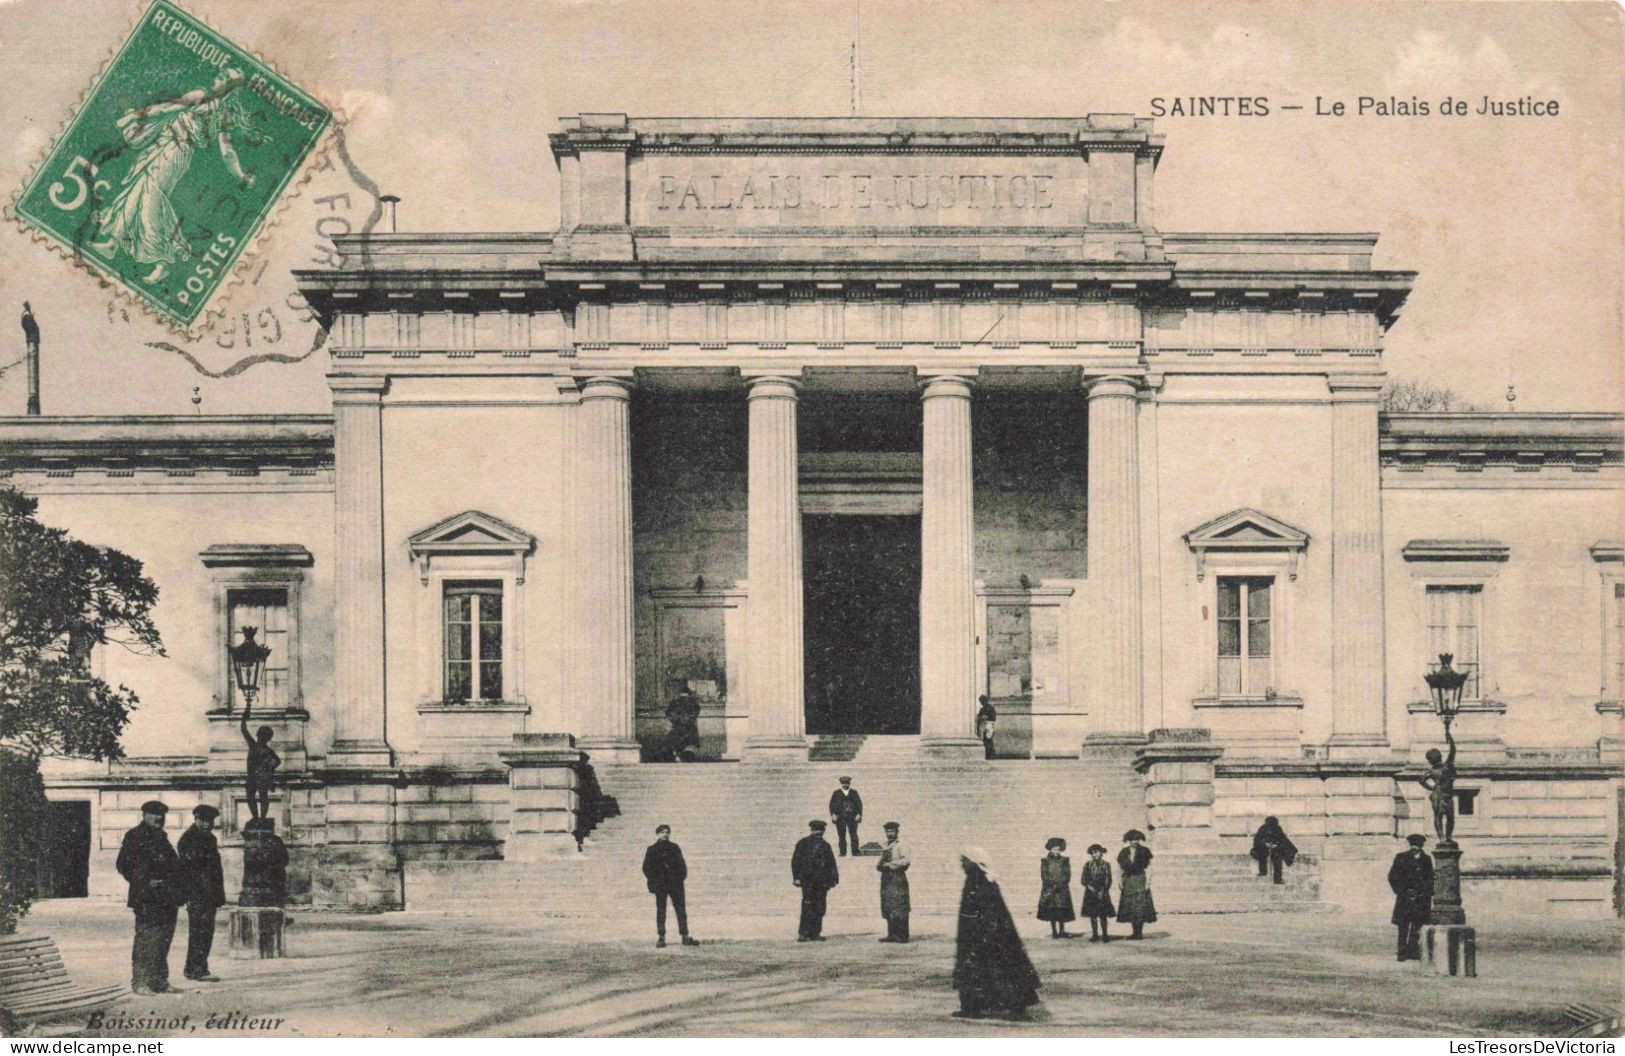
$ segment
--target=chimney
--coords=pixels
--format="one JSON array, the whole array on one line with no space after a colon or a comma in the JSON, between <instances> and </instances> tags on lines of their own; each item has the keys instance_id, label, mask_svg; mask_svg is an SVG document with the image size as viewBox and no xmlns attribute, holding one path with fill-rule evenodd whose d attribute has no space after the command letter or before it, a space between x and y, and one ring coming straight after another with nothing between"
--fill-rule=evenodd
<instances>
[{"instance_id":1,"label":"chimney","mask_svg":"<svg viewBox=\"0 0 1625 1056\"><path fill-rule=\"evenodd\" d=\"M32 416L41 415L39 380L39 329L32 312L29 302L25 301L21 324L24 332L27 349L26 355L28 387L26 414Z\"/></svg>"}]
</instances>

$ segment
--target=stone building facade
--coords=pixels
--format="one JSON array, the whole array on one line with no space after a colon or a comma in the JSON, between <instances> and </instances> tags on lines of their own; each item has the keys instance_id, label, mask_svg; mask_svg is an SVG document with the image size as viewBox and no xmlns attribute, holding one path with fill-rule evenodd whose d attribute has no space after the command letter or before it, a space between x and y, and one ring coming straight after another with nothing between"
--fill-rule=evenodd
<instances>
[{"instance_id":1,"label":"stone building facade","mask_svg":"<svg viewBox=\"0 0 1625 1056\"><path fill-rule=\"evenodd\" d=\"M983 692L1000 708L998 767L1050 759L1139 772L1159 854L1233 854L1264 814L1277 814L1319 861L1326 901L1368 903L1396 836L1425 826L1416 765L1440 734L1422 679L1434 654L1452 651L1474 674L1461 722L1461 836L1474 844L1470 883L1484 892L1605 913L1618 838L1621 670L1621 417L1610 414L1380 414L1384 335L1397 321L1415 275L1371 267L1376 235L1171 233L1157 228L1152 187L1164 141L1147 119L640 119L583 113L550 138L562 178L561 227L551 234L378 234L341 241L344 265L298 276L329 331L333 415L0 420L0 464L52 522L140 557L159 584L167 660L98 654L91 662L142 695L121 764L53 766L52 798L90 806L92 893L111 893L110 856L145 798L218 801L236 832L243 755L224 649L244 625L264 627L274 652L264 709L286 763L277 814L296 852L297 887L320 905L400 906L414 861L553 860L574 854L582 752L604 782L660 752L670 696L685 688L701 700L701 754L773 774L843 740L896 767L980 758L973 717Z\"/></svg>"}]
</instances>

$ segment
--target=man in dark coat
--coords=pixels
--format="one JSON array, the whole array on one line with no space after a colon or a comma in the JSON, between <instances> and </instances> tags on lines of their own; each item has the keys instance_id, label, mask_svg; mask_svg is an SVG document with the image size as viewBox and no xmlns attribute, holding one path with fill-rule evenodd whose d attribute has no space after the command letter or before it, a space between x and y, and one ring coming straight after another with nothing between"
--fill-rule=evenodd
<instances>
[{"instance_id":1,"label":"man in dark coat","mask_svg":"<svg viewBox=\"0 0 1625 1056\"><path fill-rule=\"evenodd\" d=\"M1282 865L1291 866L1295 860L1297 849L1281 827L1277 817L1269 816L1255 833L1250 854L1258 863L1258 877L1263 877L1269 872L1273 871L1273 883L1283 884Z\"/></svg>"},{"instance_id":2,"label":"man in dark coat","mask_svg":"<svg viewBox=\"0 0 1625 1056\"><path fill-rule=\"evenodd\" d=\"M1434 885L1434 870L1432 858L1423 851L1427 839L1419 833L1407 837L1409 849L1396 855L1388 875L1388 882L1396 897L1391 921L1398 929L1397 960L1421 960L1420 931L1430 914Z\"/></svg>"},{"instance_id":3,"label":"man in dark coat","mask_svg":"<svg viewBox=\"0 0 1625 1056\"><path fill-rule=\"evenodd\" d=\"M125 833L115 867L130 885L126 904L134 911L135 931L132 952L132 990L139 994L180 992L169 985L167 960L177 921L178 905L185 897L178 857L164 830L167 806L156 800L142 804L142 822Z\"/></svg>"},{"instance_id":4,"label":"man in dark coat","mask_svg":"<svg viewBox=\"0 0 1625 1056\"><path fill-rule=\"evenodd\" d=\"M846 856L850 837L851 853L855 855L860 851L858 827L862 819L863 803L860 794L850 786L852 779L848 776L840 776L839 781L840 787L832 794L829 805L830 820L837 828L841 856Z\"/></svg>"},{"instance_id":5,"label":"man in dark coat","mask_svg":"<svg viewBox=\"0 0 1625 1056\"><path fill-rule=\"evenodd\" d=\"M797 941L824 941L821 932L827 904L827 892L839 883L838 869L834 855L825 838L826 822L814 820L809 823L810 833L798 841L792 855L791 868L793 884L801 890L801 910Z\"/></svg>"},{"instance_id":6,"label":"man in dark coat","mask_svg":"<svg viewBox=\"0 0 1625 1056\"><path fill-rule=\"evenodd\" d=\"M670 840L671 826L662 823L656 830L656 841L647 848L643 865L643 873L646 878L649 891L654 894L656 901L657 947L665 947L667 901L669 900L675 912L682 945L687 946L700 945L689 935L685 899L686 863L680 847Z\"/></svg>"},{"instance_id":7,"label":"man in dark coat","mask_svg":"<svg viewBox=\"0 0 1625 1056\"><path fill-rule=\"evenodd\" d=\"M201 981L220 981L210 972L208 960L214 938L217 909L226 902L223 881L223 870L217 841L212 830L220 811L210 805L199 805L193 808L193 824L179 839L177 849L183 875L187 904L189 927L187 952L184 970L186 978Z\"/></svg>"},{"instance_id":8,"label":"man in dark coat","mask_svg":"<svg viewBox=\"0 0 1625 1056\"><path fill-rule=\"evenodd\" d=\"M966 1018L1002 1017L1019 1019L1027 1007L1038 1002L1039 979L1019 937L985 851L969 847L960 854L966 878L959 910L955 965L952 980L962 1006L955 1016Z\"/></svg>"}]
</instances>

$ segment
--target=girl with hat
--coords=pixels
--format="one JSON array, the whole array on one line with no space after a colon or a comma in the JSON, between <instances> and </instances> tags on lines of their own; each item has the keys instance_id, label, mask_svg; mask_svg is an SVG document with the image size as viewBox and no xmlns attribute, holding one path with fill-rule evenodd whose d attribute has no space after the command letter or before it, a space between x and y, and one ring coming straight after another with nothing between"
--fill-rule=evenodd
<instances>
[{"instance_id":1,"label":"girl with hat","mask_svg":"<svg viewBox=\"0 0 1625 1056\"><path fill-rule=\"evenodd\" d=\"M1080 870L1080 878L1083 888L1081 915L1089 917L1091 926L1091 942L1109 942L1108 924L1114 910L1110 894L1113 878L1112 867L1105 857L1106 848L1098 843L1088 847L1089 859Z\"/></svg>"},{"instance_id":2,"label":"girl with hat","mask_svg":"<svg viewBox=\"0 0 1625 1056\"><path fill-rule=\"evenodd\" d=\"M1123 837L1125 845L1118 854L1118 863L1122 876L1117 919L1132 925L1131 939L1138 940L1143 938L1143 925L1158 920L1146 873L1153 856L1151 850L1144 845L1145 835L1137 829L1130 829Z\"/></svg>"},{"instance_id":3,"label":"girl with hat","mask_svg":"<svg viewBox=\"0 0 1625 1056\"><path fill-rule=\"evenodd\" d=\"M1070 860L1063 855L1067 845L1063 838L1052 837L1045 843L1047 853L1040 863L1041 891L1037 911L1037 918L1051 923L1051 938L1071 938L1064 925L1075 918L1070 886L1071 871Z\"/></svg>"}]
</instances>

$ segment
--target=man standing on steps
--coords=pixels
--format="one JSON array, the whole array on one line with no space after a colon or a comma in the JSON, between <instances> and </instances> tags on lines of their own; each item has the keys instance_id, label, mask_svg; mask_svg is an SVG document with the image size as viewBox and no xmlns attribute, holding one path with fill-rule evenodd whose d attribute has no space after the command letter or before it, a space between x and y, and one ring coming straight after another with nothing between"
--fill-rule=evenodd
<instances>
[{"instance_id":1,"label":"man standing on steps","mask_svg":"<svg viewBox=\"0 0 1625 1056\"><path fill-rule=\"evenodd\" d=\"M648 888L656 899L657 948L666 947L666 916L668 898L674 908L682 946L698 946L699 943L689 935L685 901L686 862L679 846L670 840L671 827L665 823L656 827L656 840L646 850L643 866Z\"/></svg>"},{"instance_id":2,"label":"man standing on steps","mask_svg":"<svg viewBox=\"0 0 1625 1056\"><path fill-rule=\"evenodd\" d=\"M862 798L856 790L851 788L852 779L848 776L840 776L839 781L840 787L832 794L829 805L831 820L837 829L841 856L847 856L849 838L853 855L859 854L861 845L859 841L858 827L862 820L863 806Z\"/></svg>"},{"instance_id":3,"label":"man standing on steps","mask_svg":"<svg viewBox=\"0 0 1625 1056\"><path fill-rule=\"evenodd\" d=\"M838 867L833 854L825 838L826 823L821 820L809 821L810 833L797 842L792 857L791 868L794 885L801 889L801 910L797 941L823 941L822 925L827 905L827 892L839 883Z\"/></svg>"}]
</instances>

